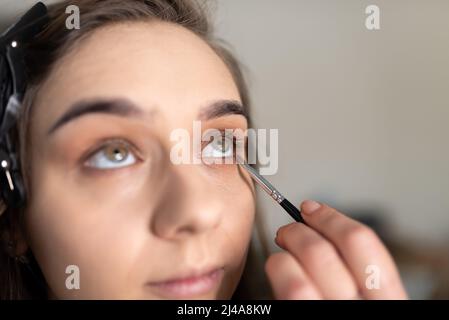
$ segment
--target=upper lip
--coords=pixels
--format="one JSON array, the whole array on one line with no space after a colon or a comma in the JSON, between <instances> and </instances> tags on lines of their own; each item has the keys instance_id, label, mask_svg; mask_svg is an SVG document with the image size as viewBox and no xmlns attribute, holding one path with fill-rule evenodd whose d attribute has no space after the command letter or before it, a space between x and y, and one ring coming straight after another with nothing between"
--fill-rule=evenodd
<instances>
[{"instance_id":1,"label":"upper lip","mask_svg":"<svg viewBox=\"0 0 449 320\"><path fill-rule=\"evenodd\" d=\"M187 269L187 271L185 271L186 269L177 273L173 276L165 278L161 280L155 281L151 281L147 284L154 285L160 284L162 283L175 282L197 278L208 275L209 274L217 270L222 269L222 267L214 266L213 267L197 268Z\"/></svg>"}]
</instances>

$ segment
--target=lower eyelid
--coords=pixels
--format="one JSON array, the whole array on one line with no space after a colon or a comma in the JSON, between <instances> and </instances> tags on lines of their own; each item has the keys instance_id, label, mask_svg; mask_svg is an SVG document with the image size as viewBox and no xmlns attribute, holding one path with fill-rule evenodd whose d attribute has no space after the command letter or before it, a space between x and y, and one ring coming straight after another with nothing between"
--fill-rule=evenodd
<instances>
[{"instance_id":1,"label":"lower eyelid","mask_svg":"<svg viewBox=\"0 0 449 320\"><path fill-rule=\"evenodd\" d=\"M102 168L103 167L96 166L93 164L87 164L88 161L89 163L90 158L85 164L89 167L94 168L98 170L117 170L125 167L129 167L137 163L138 160L136 156L131 152L133 158L134 163L128 164L119 163L116 167L110 166L106 166ZM125 161L124 161L125 163L127 162Z\"/></svg>"}]
</instances>

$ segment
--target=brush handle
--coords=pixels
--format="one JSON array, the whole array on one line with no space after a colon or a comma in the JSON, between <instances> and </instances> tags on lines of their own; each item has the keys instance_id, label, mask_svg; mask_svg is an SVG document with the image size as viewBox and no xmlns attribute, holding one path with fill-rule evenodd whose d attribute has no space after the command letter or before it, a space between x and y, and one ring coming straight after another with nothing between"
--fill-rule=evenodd
<instances>
[{"instance_id":1,"label":"brush handle","mask_svg":"<svg viewBox=\"0 0 449 320\"><path fill-rule=\"evenodd\" d=\"M302 218L300 210L296 207L290 202L286 199L284 198L280 203L280 204L294 220L301 223L305 223L304 219Z\"/></svg>"},{"instance_id":2,"label":"brush handle","mask_svg":"<svg viewBox=\"0 0 449 320\"><path fill-rule=\"evenodd\" d=\"M287 213L296 221L301 223L305 223L305 222L301 215L300 210L291 203L269 182L262 176L252 167L246 163L242 158L238 158L238 164L244 168L251 176L258 185L262 187L262 189L284 208Z\"/></svg>"}]
</instances>

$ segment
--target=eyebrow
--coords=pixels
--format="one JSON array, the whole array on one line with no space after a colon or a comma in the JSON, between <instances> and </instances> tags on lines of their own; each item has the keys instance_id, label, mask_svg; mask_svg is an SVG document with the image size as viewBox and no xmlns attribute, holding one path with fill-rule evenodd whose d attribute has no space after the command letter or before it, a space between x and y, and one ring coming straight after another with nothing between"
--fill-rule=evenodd
<instances>
[{"instance_id":1,"label":"eyebrow","mask_svg":"<svg viewBox=\"0 0 449 320\"><path fill-rule=\"evenodd\" d=\"M223 116L235 114L236 115L242 115L247 119L250 117L247 113L247 109L239 102L235 100L218 100L207 106L200 109L198 117L201 120L208 120L221 117Z\"/></svg>"},{"instance_id":2,"label":"eyebrow","mask_svg":"<svg viewBox=\"0 0 449 320\"><path fill-rule=\"evenodd\" d=\"M48 132L49 135L53 133L58 129L70 122L83 116L94 113L99 113L110 114L125 117L131 117L136 118L143 115L144 111L128 99L98 99L96 100L84 100L74 103L65 114L58 119L51 127ZM247 109L239 102L235 100L217 100L211 104L201 108L198 117L201 120L208 120L234 114L243 116L248 119Z\"/></svg>"},{"instance_id":3,"label":"eyebrow","mask_svg":"<svg viewBox=\"0 0 449 320\"><path fill-rule=\"evenodd\" d=\"M67 112L49 129L48 134L51 134L64 125L82 116L93 113L100 113L111 114L120 116L133 117L138 117L143 114L143 110L139 108L134 104L130 101L126 99L115 99L111 100L85 100L77 102L71 106Z\"/></svg>"}]
</instances>

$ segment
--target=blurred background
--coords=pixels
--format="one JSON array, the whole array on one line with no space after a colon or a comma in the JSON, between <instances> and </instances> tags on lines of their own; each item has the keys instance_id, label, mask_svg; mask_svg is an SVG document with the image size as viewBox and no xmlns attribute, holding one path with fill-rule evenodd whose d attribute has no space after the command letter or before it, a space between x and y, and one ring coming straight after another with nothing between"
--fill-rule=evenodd
<instances>
[{"instance_id":1,"label":"blurred background","mask_svg":"<svg viewBox=\"0 0 449 320\"><path fill-rule=\"evenodd\" d=\"M217 32L232 45L249 70L250 87L252 91L254 124L259 128L279 128L279 169L276 175L269 177L275 186L295 203L310 198L326 202L340 210L372 226L383 237L401 267L401 273L412 298L449 297L449 0L345 1L305 0L221 0L215 5ZM267 242L271 251L279 250L273 241L277 228L292 221L269 197L259 191L259 200ZM380 8L380 30L367 30L365 8L373 4Z\"/></svg>"},{"instance_id":2,"label":"blurred background","mask_svg":"<svg viewBox=\"0 0 449 320\"><path fill-rule=\"evenodd\" d=\"M227 41L245 66L253 103L252 115L255 127L279 129L279 168L276 175L268 177L292 202L298 203L307 198L323 201L349 215L368 224L378 232L394 255L411 299L449 298L449 15L449 0L349 0L343 1L309 0L207 0L211 10L218 36ZM269 197L259 191L259 216L263 231L260 241L271 251L279 250L273 241L277 228L292 221ZM0 29L5 27L36 1L32 0L0 0ZM367 30L365 8L376 4L380 10L380 30Z\"/></svg>"}]
</instances>

